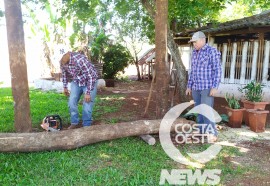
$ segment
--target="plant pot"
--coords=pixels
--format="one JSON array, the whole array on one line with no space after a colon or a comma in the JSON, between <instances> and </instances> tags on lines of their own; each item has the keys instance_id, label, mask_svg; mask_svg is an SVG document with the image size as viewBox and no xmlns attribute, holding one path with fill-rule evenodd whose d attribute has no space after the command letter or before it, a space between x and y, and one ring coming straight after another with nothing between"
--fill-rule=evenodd
<instances>
[{"instance_id":1,"label":"plant pot","mask_svg":"<svg viewBox=\"0 0 270 186\"><path fill-rule=\"evenodd\" d=\"M242 100L243 106L245 109L259 109L264 110L267 104L269 104L269 102L253 102L245 100ZM244 121L247 126L249 126L249 120L247 112L247 110L244 113Z\"/></svg>"},{"instance_id":2,"label":"plant pot","mask_svg":"<svg viewBox=\"0 0 270 186\"><path fill-rule=\"evenodd\" d=\"M265 127L267 115L269 112L268 110L254 109L247 109L248 116L250 129L255 132L258 133L263 132L265 131Z\"/></svg>"},{"instance_id":3,"label":"plant pot","mask_svg":"<svg viewBox=\"0 0 270 186\"><path fill-rule=\"evenodd\" d=\"M238 109L234 109L227 107L226 106L227 112L228 117L229 115L229 121L227 125L232 128L241 128L243 119L243 114L245 110L244 108Z\"/></svg>"},{"instance_id":4,"label":"plant pot","mask_svg":"<svg viewBox=\"0 0 270 186\"><path fill-rule=\"evenodd\" d=\"M113 79L105 79L106 85L106 87L114 87L115 85L115 80Z\"/></svg>"}]
</instances>

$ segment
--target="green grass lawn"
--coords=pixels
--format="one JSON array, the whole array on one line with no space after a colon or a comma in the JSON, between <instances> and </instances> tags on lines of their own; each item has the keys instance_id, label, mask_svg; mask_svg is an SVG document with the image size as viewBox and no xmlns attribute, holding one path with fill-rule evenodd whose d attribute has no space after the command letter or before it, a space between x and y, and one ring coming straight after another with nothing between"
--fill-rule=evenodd
<instances>
[{"instance_id":1,"label":"green grass lawn","mask_svg":"<svg viewBox=\"0 0 270 186\"><path fill-rule=\"evenodd\" d=\"M162 169L179 169L180 165L172 160L166 155L159 142L155 146L150 146L137 137L130 137L115 140L102 142L83 147L75 150L46 152L26 153L0 153L0 185L102 185L159 185L160 175ZM43 92L31 89L30 92L32 122L34 127L38 128L43 118L49 114L58 114L63 117L64 123L69 123L69 115L67 105L67 99L64 95L53 92ZM206 164L206 169L222 169L221 183L225 180L241 175L248 171L248 168L242 167L236 167L230 163L225 163L224 159L229 156L242 156L237 148L231 147L223 147L217 158ZM14 132L13 103L10 88L0 88L0 132ZM102 119L103 115L117 111L123 103L124 95L115 96L115 95L97 96L94 114L94 119ZM181 152L201 151L210 145L189 145L179 146Z\"/></svg>"},{"instance_id":2,"label":"green grass lawn","mask_svg":"<svg viewBox=\"0 0 270 186\"><path fill-rule=\"evenodd\" d=\"M68 98L62 94L57 93L52 91L48 92L44 92L34 89L30 89L30 96L31 116L33 128L41 129L40 125L42 121L45 116L53 114L57 114L61 116L64 125L69 125L70 121L69 113L67 103L68 105ZM1 88L0 91L0 132L15 132L14 125L13 100L11 90L10 88ZM109 96L103 95L105 96L97 96L94 109L93 116L94 119L103 121L103 115L117 111L122 105L123 95L107 95ZM83 106L79 104L80 115ZM104 122L108 122L105 119Z\"/></svg>"}]
</instances>

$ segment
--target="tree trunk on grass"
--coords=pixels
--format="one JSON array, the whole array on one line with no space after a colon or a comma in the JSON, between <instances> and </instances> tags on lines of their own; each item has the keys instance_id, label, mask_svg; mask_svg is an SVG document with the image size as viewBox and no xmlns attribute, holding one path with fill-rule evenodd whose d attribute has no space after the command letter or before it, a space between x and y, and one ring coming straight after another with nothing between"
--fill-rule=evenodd
<instances>
[{"instance_id":1,"label":"tree trunk on grass","mask_svg":"<svg viewBox=\"0 0 270 186\"><path fill-rule=\"evenodd\" d=\"M15 128L16 132L28 132L32 130L32 126L31 121L30 114L29 91L27 73L27 69L25 53L25 47L23 25L21 9L21 0L5 0L5 10L7 29L7 33L9 53L10 68L11 74L12 91L14 102L14 108Z\"/></svg>"},{"instance_id":2,"label":"tree trunk on grass","mask_svg":"<svg viewBox=\"0 0 270 186\"><path fill-rule=\"evenodd\" d=\"M84 128L80 128L71 130L67 130L56 132L50 132L28 133L0 133L0 152L29 152L40 151L63 150L69 150L95 143L114 139L132 136L138 136L148 134L154 134L159 132L161 120L141 120L139 121L120 123L113 125L95 125L90 127ZM174 125L179 123L188 123L192 124L192 122L185 119L178 119L174 121L174 124L171 128L172 131L174 131ZM178 127L178 131L180 130Z\"/></svg>"}]
</instances>

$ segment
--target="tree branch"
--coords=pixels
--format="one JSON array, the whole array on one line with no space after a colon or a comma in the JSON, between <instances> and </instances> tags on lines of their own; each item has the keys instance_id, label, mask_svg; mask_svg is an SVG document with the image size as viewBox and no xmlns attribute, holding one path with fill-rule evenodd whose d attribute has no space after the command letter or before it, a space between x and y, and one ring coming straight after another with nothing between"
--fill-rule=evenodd
<instances>
[{"instance_id":1,"label":"tree branch","mask_svg":"<svg viewBox=\"0 0 270 186\"><path fill-rule=\"evenodd\" d=\"M150 3L149 0L140 0L143 6L147 11L152 19L154 20L155 18L156 13L155 10L155 6Z\"/></svg>"}]
</instances>

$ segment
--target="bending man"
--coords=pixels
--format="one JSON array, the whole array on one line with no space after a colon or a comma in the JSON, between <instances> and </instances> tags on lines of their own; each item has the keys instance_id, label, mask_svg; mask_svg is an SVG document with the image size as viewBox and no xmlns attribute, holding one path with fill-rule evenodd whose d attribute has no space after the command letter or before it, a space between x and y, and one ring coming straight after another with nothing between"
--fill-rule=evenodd
<instances>
[{"instance_id":1,"label":"bending man","mask_svg":"<svg viewBox=\"0 0 270 186\"><path fill-rule=\"evenodd\" d=\"M66 52L61 59L61 66L63 82L64 90L64 94L69 97L69 102L68 102L71 120L71 124L67 129L73 129L78 127L79 121L78 103L82 95L84 95L83 108L82 113L83 127L92 125L92 112L97 91L97 81L98 77L97 72L93 65L88 60L86 56L82 54L74 52ZM68 86L68 82L72 85L69 93Z\"/></svg>"}]
</instances>

